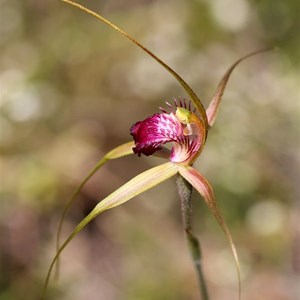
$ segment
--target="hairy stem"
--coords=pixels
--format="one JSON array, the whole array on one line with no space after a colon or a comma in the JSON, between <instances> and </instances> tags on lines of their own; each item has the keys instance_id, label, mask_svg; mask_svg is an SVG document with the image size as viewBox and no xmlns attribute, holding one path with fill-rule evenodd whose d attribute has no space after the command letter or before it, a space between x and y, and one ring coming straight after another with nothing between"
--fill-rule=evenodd
<instances>
[{"instance_id":1,"label":"hairy stem","mask_svg":"<svg viewBox=\"0 0 300 300\"><path fill-rule=\"evenodd\" d=\"M192 196L193 188L190 183L189 183L180 175L178 175L176 180L178 192L180 198L183 224L186 237L190 254L193 260L194 266L196 270L200 292L202 300L209 300L207 288L202 267L202 257L200 245L199 240L193 235L192 230L192 205L191 200Z\"/></svg>"}]
</instances>

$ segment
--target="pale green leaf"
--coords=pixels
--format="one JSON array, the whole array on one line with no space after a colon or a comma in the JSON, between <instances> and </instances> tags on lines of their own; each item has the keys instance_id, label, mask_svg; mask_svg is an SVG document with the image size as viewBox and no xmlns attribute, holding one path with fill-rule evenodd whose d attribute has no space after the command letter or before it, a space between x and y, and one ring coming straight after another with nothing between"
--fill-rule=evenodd
<instances>
[{"instance_id":1,"label":"pale green leaf","mask_svg":"<svg viewBox=\"0 0 300 300\"><path fill-rule=\"evenodd\" d=\"M70 235L58 250L50 265L44 286L43 295L42 299L44 299L45 293L48 286L49 279L53 268L60 254L63 250L76 235L92 220L97 216L104 211L120 205L138 195L166 180L178 173L178 166L170 161L166 163L158 166L144 172L138 175L132 179L98 203L88 216L87 216L81 221Z\"/></svg>"},{"instance_id":2,"label":"pale green leaf","mask_svg":"<svg viewBox=\"0 0 300 300\"><path fill-rule=\"evenodd\" d=\"M230 245L232 252L233 256L235 260L237 270L239 291L239 299L241 299L241 285L240 266L237 251L230 232L227 226L216 201L213 190L208 181L196 170L190 166L179 166L179 171L180 175L186 179L200 194L204 199L209 208L220 225L226 236Z\"/></svg>"}]
</instances>

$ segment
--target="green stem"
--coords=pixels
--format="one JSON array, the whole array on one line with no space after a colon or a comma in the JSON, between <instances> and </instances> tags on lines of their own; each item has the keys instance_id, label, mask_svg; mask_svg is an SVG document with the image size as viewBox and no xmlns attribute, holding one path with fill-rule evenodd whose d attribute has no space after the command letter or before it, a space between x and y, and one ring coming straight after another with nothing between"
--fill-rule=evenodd
<instances>
[{"instance_id":1,"label":"green stem","mask_svg":"<svg viewBox=\"0 0 300 300\"><path fill-rule=\"evenodd\" d=\"M192 205L191 201L193 188L181 175L178 175L177 180L176 180L178 192L181 202L182 217L183 223L184 228L187 240L188 246L194 265L197 274L199 287L201 296L202 296L202 300L209 300L209 298L205 280L202 268L202 256L201 251L200 244L197 238L193 235L192 230Z\"/></svg>"}]
</instances>

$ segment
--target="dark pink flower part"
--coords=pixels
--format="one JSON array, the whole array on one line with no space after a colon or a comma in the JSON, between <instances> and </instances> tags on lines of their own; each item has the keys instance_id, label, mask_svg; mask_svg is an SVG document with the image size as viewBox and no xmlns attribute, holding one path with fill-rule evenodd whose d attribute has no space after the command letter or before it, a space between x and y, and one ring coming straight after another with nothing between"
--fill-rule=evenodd
<instances>
[{"instance_id":1,"label":"dark pink flower part","mask_svg":"<svg viewBox=\"0 0 300 300\"><path fill-rule=\"evenodd\" d=\"M143 154L148 156L153 154L157 151L162 149L162 145L172 141L174 144L171 151L170 160L174 162L185 162L190 163L197 155L200 151L203 142L203 124L197 116L191 109L187 107L185 103L180 103L179 107L175 101L176 106L175 113L173 110L169 113L162 109L162 113L157 113L143 120L136 123L131 127L130 132L133 137L135 142L134 153L140 156Z\"/></svg>"},{"instance_id":2,"label":"dark pink flower part","mask_svg":"<svg viewBox=\"0 0 300 300\"><path fill-rule=\"evenodd\" d=\"M152 116L147 118L143 121L139 121L132 126L130 132L134 139L136 144L133 149L134 153L139 155L143 154L147 155L151 155L158 150L161 149L160 145L169 142L178 142L183 133L181 124L173 114L162 113L160 114L157 113Z\"/></svg>"}]
</instances>

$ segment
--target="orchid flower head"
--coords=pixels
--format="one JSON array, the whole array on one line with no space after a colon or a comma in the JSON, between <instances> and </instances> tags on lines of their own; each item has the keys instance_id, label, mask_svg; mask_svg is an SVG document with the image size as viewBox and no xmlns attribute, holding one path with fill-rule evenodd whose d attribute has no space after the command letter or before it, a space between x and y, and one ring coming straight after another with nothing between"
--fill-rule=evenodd
<instances>
[{"instance_id":1,"label":"orchid flower head","mask_svg":"<svg viewBox=\"0 0 300 300\"><path fill-rule=\"evenodd\" d=\"M83 180L70 198L64 210L58 227L56 244L57 250L48 270L44 286L42 299L44 299L52 271L55 266L58 271L60 254L73 238L92 220L104 211L120 205L179 173L202 197L223 231L230 245L236 265L239 285L239 300L241 293L241 282L238 255L229 230L220 211L212 188L208 181L192 165L200 154L206 142L208 130L213 126L229 77L236 66L242 61L249 57L268 49L261 50L253 52L239 59L225 72L207 109L205 109L201 101L188 84L171 68L153 53L133 38L127 33L100 15L71 0L61 0L86 12L118 32L144 51L170 73L184 89L189 97L190 101L183 100L175 101L173 105L167 103L168 109L161 108L161 112L155 114L133 124L130 130L133 140L117 147L109 152L103 157ZM62 225L66 215L78 194L89 179L108 161L132 154L149 156L162 154L169 161L137 175L98 203L94 208L75 228L65 241L61 244L60 240ZM173 144L170 150L164 146L169 143Z\"/></svg>"},{"instance_id":2,"label":"orchid flower head","mask_svg":"<svg viewBox=\"0 0 300 300\"><path fill-rule=\"evenodd\" d=\"M130 132L134 139L135 145L133 148L133 152L139 156L143 154L147 156L154 154L155 152L164 149L167 153L167 149L161 146L172 141L173 145L169 158L173 163L191 164L196 156L200 154L199 152L202 148L205 141L204 125L200 118L196 115L195 110L191 108L191 101L187 105L186 101L181 101L178 103L175 99L173 107L167 102L170 112L161 108L161 113L157 113L149 117L142 121L137 122L131 127Z\"/></svg>"}]
</instances>

